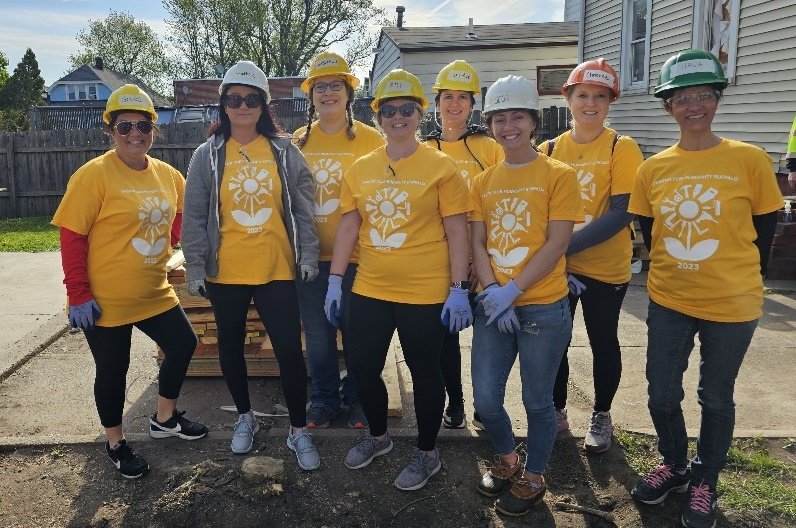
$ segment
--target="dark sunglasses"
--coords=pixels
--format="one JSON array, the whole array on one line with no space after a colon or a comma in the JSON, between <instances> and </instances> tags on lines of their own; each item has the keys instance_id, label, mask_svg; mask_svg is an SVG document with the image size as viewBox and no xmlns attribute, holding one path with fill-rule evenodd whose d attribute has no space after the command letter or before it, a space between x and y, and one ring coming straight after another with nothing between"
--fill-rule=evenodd
<instances>
[{"instance_id":1,"label":"dark sunglasses","mask_svg":"<svg viewBox=\"0 0 796 528\"><path fill-rule=\"evenodd\" d=\"M262 101L260 94L253 93L243 97L237 94L228 94L223 97L224 103L227 108L238 109L244 102L249 109L261 107Z\"/></svg>"},{"instance_id":2,"label":"dark sunglasses","mask_svg":"<svg viewBox=\"0 0 796 528\"><path fill-rule=\"evenodd\" d=\"M409 102L403 104L399 107L390 104L386 104L380 107L379 112L383 118L393 118L399 111L402 117L411 117L420 107L415 103Z\"/></svg>"},{"instance_id":3,"label":"dark sunglasses","mask_svg":"<svg viewBox=\"0 0 796 528\"><path fill-rule=\"evenodd\" d=\"M328 87L333 91L341 91L343 88L345 83L340 80L336 80L329 83L322 82L318 82L313 85L313 91L320 93L325 93Z\"/></svg>"},{"instance_id":4,"label":"dark sunglasses","mask_svg":"<svg viewBox=\"0 0 796 528\"><path fill-rule=\"evenodd\" d=\"M131 133L134 126L142 135L147 135L151 133L153 128L153 124L150 121L144 120L135 121L123 120L116 123L113 128L120 135L125 136Z\"/></svg>"}]
</instances>

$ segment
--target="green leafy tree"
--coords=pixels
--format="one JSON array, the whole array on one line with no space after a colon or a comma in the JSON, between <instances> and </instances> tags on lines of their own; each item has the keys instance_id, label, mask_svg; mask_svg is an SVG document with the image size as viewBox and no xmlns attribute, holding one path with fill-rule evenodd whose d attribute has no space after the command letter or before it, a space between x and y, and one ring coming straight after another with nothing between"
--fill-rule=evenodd
<instances>
[{"instance_id":1,"label":"green leafy tree","mask_svg":"<svg viewBox=\"0 0 796 528\"><path fill-rule=\"evenodd\" d=\"M7 131L23 131L29 128L28 107L42 102L42 94L44 90L44 82L34 53L29 47L22 59L15 68L13 73L7 80L0 91L0 130ZM5 66L1 70L5 73Z\"/></svg>"},{"instance_id":2,"label":"green leafy tree","mask_svg":"<svg viewBox=\"0 0 796 528\"><path fill-rule=\"evenodd\" d=\"M2 90L8 80L9 76L7 69L9 64L8 59L1 51L0 54L0 92Z\"/></svg>"},{"instance_id":3,"label":"green leafy tree","mask_svg":"<svg viewBox=\"0 0 796 528\"><path fill-rule=\"evenodd\" d=\"M85 64L94 63L95 57L102 57L105 67L119 73L136 76L152 88L163 94L171 92L172 61L167 55L165 47L151 27L142 21L138 21L129 13L111 11L104 20L89 20L88 28L82 29L75 38L81 46L81 51L69 57L70 66L73 70Z\"/></svg>"}]
</instances>

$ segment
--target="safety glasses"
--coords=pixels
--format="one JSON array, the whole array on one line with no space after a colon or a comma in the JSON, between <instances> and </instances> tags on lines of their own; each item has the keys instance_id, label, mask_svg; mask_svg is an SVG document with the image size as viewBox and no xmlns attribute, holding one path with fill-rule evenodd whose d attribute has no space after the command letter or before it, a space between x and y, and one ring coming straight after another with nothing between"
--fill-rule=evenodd
<instances>
[{"instance_id":1,"label":"safety glasses","mask_svg":"<svg viewBox=\"0 0 796 528\"><path fill-rule=\"evenodd\" d=\"M243 97L237 94L228 94L223 97L223 100L226 107L236 109L240 107L244 102L249 109L261 107L262 101L262 97L258 93L253 93Z\"/></svg>"},{"instance_id":2,"label":"safety glasses","mask_svg":"<svg viewBox=\"0 0 796 528\"><path fill-rule=\"evenodd\" d=\"M675 107L687 107L697 103L712 102L718 100L719 94L713 90L707 90L692 94L679 94L674 96L669 99L670 104Z\"/></svg>"},{"instance_id":3,"label":"safety glasses","mask_svg":"<svg viewBox=\"0 0 796 528\"><path fill-rule=\"evenodd\" d=\"M383 118L391 118L395 117L396 113L400 112L401 116L408 118L413 115L416 111L421 109L416 103L409 102L401 105L399 107L394 105L388 104L381 106L379 110L380 114Z\"/></svg>"},{"instance_id":4,"label":"safety glasses","mask_svg":"<svg viewBox=\"0 0 796 528\"><path fill-rule=\"evenodd\" d=\"M320 82L315 83L312 88L314 92L323 93L327 91L327 88L332 90L336 92L341 91L344 87L345 83L340 80L335 80L329 83Z\"/></svg>"},{"instance_id":5,"label":"safety glasses","mask_svg":"<svg viewBox=\"0 0 796 528\"><path fill-rule=\"evenodd\" d=\"M145 120L134 121L122 120L116 123L113 128L120 135L125 136L131 133L134 126L142 135L147 135L151 133L154 125L149 121Z\"/></svg>"}]
</instances>

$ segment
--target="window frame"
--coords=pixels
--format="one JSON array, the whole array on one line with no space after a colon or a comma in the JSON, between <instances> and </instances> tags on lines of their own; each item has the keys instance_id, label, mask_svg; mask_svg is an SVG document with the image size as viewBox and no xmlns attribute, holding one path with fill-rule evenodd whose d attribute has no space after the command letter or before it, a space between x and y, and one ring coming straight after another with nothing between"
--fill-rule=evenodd
<instances>
[{"instance_id":1,"label":"window frame","mask_svg":"<svg viewBox=\"0 0 796 528\"><path fill-rule=\"evenodd\" d=\"M551 90L543 89L541 85L542 73L548 71L561 70L566 72L567 77L572 70L578 65L576 64L563 64L561 65L537 65L536 70L536 81L538 94L541 96L548 95L561 95L560 88L556 90ZM566 83L566 77L562 85Z\"/></svg>"},{"instance_id":2,"label":"window frame","mask_svg":"<svg viewBox=\"0 0 796 528\"><path fill-rule=\"evenodd\" d=\"M634 0L623 0L622 7L622 32L620 56L620 83L624 93L648 93L650 78L649 70L650 58L650 42L652 14L652 0L645 0L647 5L646 30L644 41L645 46L644 61L644 78L640 81L632 81L632 44L641 40L632 40L633 26L633 14Z\"/></svg>"},{"instance_id":3,"label":"window frame","mask_svg":"<svg viewBox=\"0 0 796 528\"><path fill-rule=\"evenodd\" d=\"M727 53L728 57L725 69L725 75L731 84L734 80L737 60L738 37L740 13L740 0L729 0L730 24L729 28ZM706 19L710 13L710 7L713 1L707 2L703 0L694 0L693 6L692 37L691 48L710 51L707 42Z\"/></svg>"}]
</instances>

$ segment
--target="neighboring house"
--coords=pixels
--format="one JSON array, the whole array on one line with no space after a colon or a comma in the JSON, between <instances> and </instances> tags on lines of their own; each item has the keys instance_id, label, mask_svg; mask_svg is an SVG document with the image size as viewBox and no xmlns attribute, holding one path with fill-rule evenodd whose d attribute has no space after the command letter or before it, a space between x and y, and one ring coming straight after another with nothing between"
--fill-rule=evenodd
<instances>
[{"instance_id":1,"label":"neighboring house","mask_svg":"<svg viewBox=\"0 0 796 528\"><path fill-rule=\"evenodd\" d=\"M469 26L429 27L405 27L402 23L402 12L399 7L398 27L383 27L379 37L378 46L370 77L372 90L389 71L399 67L414 74L422 81L426 95L433 104L434 95L432 88L438 73L444 66L457 59L466 59L479 73L483 97L477 101L476 108L481 109L485 90L498 78L508 75L521 75L536 83L541 96L540 101L541 107L564 104L558 91L577 62L577 40L578 22L529 23L521 24L472 25L472 18Z\"/></svg>"},{"instance_id":2,"label":"neighboring house","mask_svg":"<svg viewBox=\"0 0 796 528\"><path fill-rule=\"evenodd\" d=\"M218 89L221 83L222 78L205 78L203 79L177 79L173 80L174 92L174 106L217 105L219 101ZM272 99L297 98L304 98L305 96L300 87L306 76L292 76L290 77L268 77L269 90Z\"/></svg>"},{"instance_id":3,"label":"neighboring house","mask_svg":"<svg viewBox=\"0 0 796 528\"><path fill-rule=\"evenodd\" d=\"M772 157L775 170L783 167L787 138L796 109L796 4L791 0L580 0L582 17L579 33L579 57L581 61L603 57L619 71L623 95L612 107L610 114L612 127L635 138L646 156L659 152L675 143L678 136L677 124L663 111L659 100L652 96L661 66L672 54L691 48L710 50L720 58L730 81L714 120L713 131L720 136L746 141L765 149Z\"/></svg>"}]
</instances>

